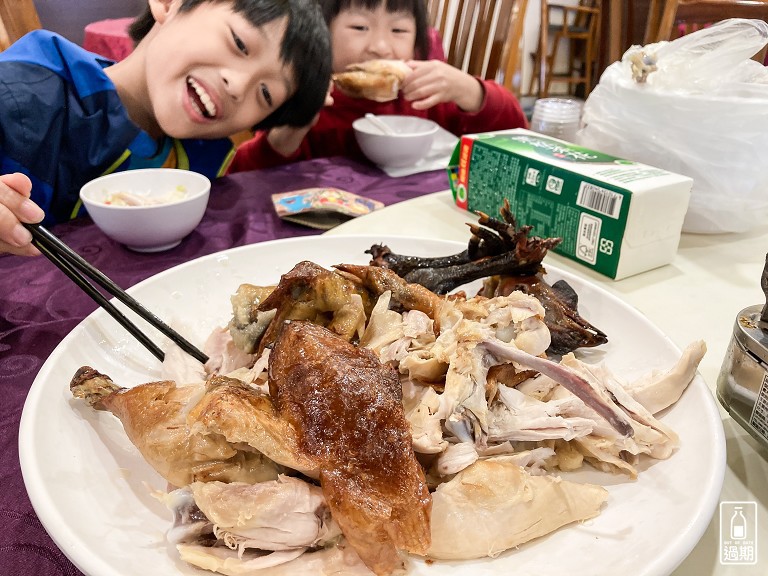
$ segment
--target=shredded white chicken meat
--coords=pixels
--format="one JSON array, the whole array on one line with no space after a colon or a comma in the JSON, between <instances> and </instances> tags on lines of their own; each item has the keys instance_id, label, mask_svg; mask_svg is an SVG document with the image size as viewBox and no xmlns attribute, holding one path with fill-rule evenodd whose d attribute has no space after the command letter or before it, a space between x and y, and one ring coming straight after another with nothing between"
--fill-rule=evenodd
<instances>
[{"instance_id":1,"label":"shredded white chicken meat","mask_svg":"<svg viewBox=\"0 0 768 576\"><path fill-rule=\"evenodd\" d=\"M516 292L507 297L446 300L439 314L440 333L434 338L431 324L421 323L421 331L412 329L415 324L388 309L389 293L385 293L378 302L365 333L366 342L375 342L381 357L396 361L403 376L404 404L414 437L415 451L438 456L432 470L441 476L450 476L477 461L482 450L504 443L550 442L563 456L563 469L572 469L574 462L588 461L600 469L636 476L635 457L642 454L659 459L668 458L677 446L677 435L652 415L675 402L696 374L696 368L706 349L702 341L687 347L678 363L665 373L653 372L632 383L621 382L605 365L588 365L569 353L557 364L542 358L549 343L549 333L543 322L544 310L535 298ZM488 397L487 376L490 367L509 362L519 370L534 369L540 374L514 387L499 384L492 397ZM602 414L566 388L567 381L575 378L590 388L590 396L600 399L604 410ZM631 433L620 434L614 422L624 424ZM443 381L443 392L436 391L430 384ZM406 337L406 324L411 327Z\"/></svg>"},{"instance_id":2,"label":"shredded white chicken meat","mask_svg":"<svg viewBox=\"0 0 768 576\"><path fill-rule=\"evenodd\" d=\"M518 291L503 297L444 300L434 320L419 310L397 312L391 309L391 292L384 292L376 303L358 343L376 352L382 361L394 364L401 375L403 410L410 426L414 451L422 458L433 491L431 518L432 543L428 558L456 560L496 555L564 525L596 516L607 499L607 491L599 486L564 481L553 473L575 469L588 462L600 470L636 477L639 457L670 458L679 444L677 434L653 415L676 403L694 376L706 348L702 341L689 345L676 365L625 383L604 364L588 364L568 353L558 364L544 357L551 340L540 302ZM318 487L304 480L282 476L276 480L255 485L197 483L168 495L166 501L176 512L177 524L169 534L176 542L183 561L230 576L298 574L372 574L346 542L330 514ZM266 382L269 348L259 357L237 351L226 328L213 334L205 348L211 359L206 370L234 377L269 394ZM524 377L508 385L503 379L489 385L488 371L503 364ZM188 378L195 372L178 370ZM189 514L190 505L201 514Z\"/></svg>"}]
</instances>

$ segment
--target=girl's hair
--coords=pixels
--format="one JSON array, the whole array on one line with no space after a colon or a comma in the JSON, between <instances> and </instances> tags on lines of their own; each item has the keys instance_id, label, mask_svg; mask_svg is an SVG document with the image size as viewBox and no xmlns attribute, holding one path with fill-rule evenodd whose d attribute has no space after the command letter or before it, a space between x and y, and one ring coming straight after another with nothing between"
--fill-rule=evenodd
<instances>
[{"instance_id":1,"label":"girl's hair","mask_svg":"<svg viewBox=\"0 0 768 576\"><path fill-rule=\"evenodd\" d=\"M330 41L327 25L315 0L183 0L178 12L188 12L200 5L211 2L230 3L233 11L242 15L255 27L260 27L270 22L287 16L288 20L286 31L280 49L280 58L284 64L292 67L297 88L296 93L271 114L253 127L254 130L286 125L298 127L308 125L323 105L330 81L332 68ZM146 36L156 23L148 6L133 22L128 30L132 39L136 45Z\"/></svg>"},{"instance_id":2,"label":"girl's hair","mask_svg":"<svg viewBox=\"0 0 768 576\"><path fill-rule=\"evenodd\" d=\"M428 31L426 8L424 0L318 0L322 8L326 23L330 26L331 22L341 11L351 8L360 8L368 10L374 10L384 3L387 12L405 12L410 13L414 16L416 29L414 52L416 59L426 59L430 51L430 42Z\"/></svg>"}]
</instances>

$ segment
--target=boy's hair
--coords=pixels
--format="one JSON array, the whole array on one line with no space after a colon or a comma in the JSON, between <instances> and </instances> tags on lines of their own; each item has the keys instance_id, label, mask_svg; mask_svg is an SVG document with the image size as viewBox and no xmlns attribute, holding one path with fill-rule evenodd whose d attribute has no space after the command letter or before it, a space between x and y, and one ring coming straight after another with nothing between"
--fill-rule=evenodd
<instances>
[{"instance_id":1,"label":"boy's hair","mask_svg":"<svg viewBox=\"0 0 768 576\"><path fill-rule=\"evenodd\" d=\"M322 8L326 23L330 26L334 18L343 10L351 8L360 8L373 11L384 3L387 12L405 12L410 13L414 16L416 29L414 52L416 59L426 59L430 51L430 43L425 0L318 0Z\"/></svg>"},{"instance_id":2,"label":"boy's hair","mask_svg":"<svg viewBox=\"0 0 768 576\"><path fill-rule=\"evenodd\" d=\"M293 68L297 92L271 114L256 125L253 129L265 129L285 125L298 127L308 125L323 105L330 81L332 68L329 32L315 0L183 0L178 12L187 12L202 4L215 2L231 4L233 11L242 15L256 28L286 16L288 20L286 30L280 49L280 56L283 63ZM134 20L129 28L131 38L136 45L146 36L156 23L148 6L143 13Z\"/></svg>"}]
</instances>

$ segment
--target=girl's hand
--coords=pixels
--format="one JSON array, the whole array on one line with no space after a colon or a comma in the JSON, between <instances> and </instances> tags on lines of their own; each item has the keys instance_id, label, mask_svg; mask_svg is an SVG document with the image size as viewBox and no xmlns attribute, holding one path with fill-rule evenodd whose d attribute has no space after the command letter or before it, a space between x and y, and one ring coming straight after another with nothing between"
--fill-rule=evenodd
<instances>
[{"instance_id":1,"label":"girl's hand","mask_svg":"<svg viewBox=\"0 0 768 576\"><path fill-rule=\"evenodd\" d=\"M272 128L267 135L267 139L271 147L277 152L283 156L288 157L295 153L311 128L317 123L320 114L319 111L308 125L302 127L298 127L283 126ZM331 94L333 83L331 82L325 99L324 106L332 106L334 102Z\"/></svg>"},{"instance_id":2,"label":"girl's hand","mask_svg":"<svg viewBox=\"0 0 768 576\"><path fill-rule=\"evenodd\" d=\"M430 108L441 102L454 102L463 110L467 112L476 112L480 110L484 97L484 91L480 82L472 76L447 63L438 60L424 61L412 61L407 62L413 71L405 77L402 87L403 96L406 100L411 101L414 109L421 110Z\"/></svg>"},{"instance_id":3,"label":"girl's hand","mask_svg":"<svg viewBox=\"0 0 768 576\"><path fill-rule=\"evenodd\" d=\"M32 238L30 232L20 223L37 223L44 219L44 213L42 209L29 199L32 185L28 177L19 173L12 174L0 175L0 252L31 256L39 255L39 251L31 244Z\"/></svg>"}]
</instances>

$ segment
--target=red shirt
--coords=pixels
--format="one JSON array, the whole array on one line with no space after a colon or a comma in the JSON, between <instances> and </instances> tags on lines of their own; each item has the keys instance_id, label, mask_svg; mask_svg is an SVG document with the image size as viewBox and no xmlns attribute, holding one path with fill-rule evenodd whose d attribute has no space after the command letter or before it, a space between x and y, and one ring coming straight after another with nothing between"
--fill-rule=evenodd
<instances>
[{"instance_id":1,"label":"red shirt","mask_svg":"<svg viewBox=\"0 0 768 576\"><path fill-rule=\"evenodd\" d=\"M348 97L335 88L333 92L334 104L321 110L317 124L311 128L298 150L290 156L283 156L273 149L267 139L267 132L259 132L250 140L240 144L229 172L233 172L265 168L302 160L321 157L342 156L370 163L365 157L357 144L352 127L352 122L368 113L409 115L432 119L445 129L458 136L469 134L521 127L527 127L527 121L519 103L512 93L494 81L482 80L485 94L481 109L474 113L463 112L455 103L441 103L427 110L414 110L409 102L401 97L393 101L381 103L368 100Z\"/></svg>"}]
</instances>

